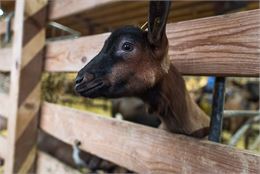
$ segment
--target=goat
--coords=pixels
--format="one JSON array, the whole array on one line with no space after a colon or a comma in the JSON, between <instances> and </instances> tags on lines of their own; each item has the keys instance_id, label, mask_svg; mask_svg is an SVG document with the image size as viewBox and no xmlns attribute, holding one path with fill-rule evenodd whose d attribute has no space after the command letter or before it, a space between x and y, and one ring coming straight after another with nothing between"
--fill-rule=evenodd
<instances>
[{"instance_id":1,"label":"goat","mask_svg":"<svg viewBox=\"0 0 260 174\"><path fill-rule=\"evenodd\" d=\"M137 27L127 26L116 30L109 36L100 52L85 66L79 71L75 81L75 88L76 92L85 97L93 98L100 97L104 97L113 98L135 96L141 99L149 105L149 111L157 114L162 122L162 127L171 132L183 134L199 138L205 137L208 133L209 122L209 118L196 104L189 95L186 88L184 80L181 75L170 61L168 55L168 40L166 34L166 24L171 2L167 1L151 1L149 10L148 31L145 31Z\"/></svg>"}]
</instances>

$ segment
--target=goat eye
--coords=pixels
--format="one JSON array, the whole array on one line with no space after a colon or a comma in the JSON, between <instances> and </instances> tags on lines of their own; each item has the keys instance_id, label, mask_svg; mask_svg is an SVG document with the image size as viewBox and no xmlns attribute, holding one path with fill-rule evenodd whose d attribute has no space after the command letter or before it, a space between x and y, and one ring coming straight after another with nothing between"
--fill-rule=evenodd
<instances>
[{"instance_id":1,"label":"goat eye","mask_svg":"<svg viewBox=\"0 0 260 174\"><path fill-rule=\"evenodd\" d=\"M122 49L125 51L128 51L129 52L133 50L133 45L130 43L127 42L122 45Z\"/></svg>"}]
</instances>

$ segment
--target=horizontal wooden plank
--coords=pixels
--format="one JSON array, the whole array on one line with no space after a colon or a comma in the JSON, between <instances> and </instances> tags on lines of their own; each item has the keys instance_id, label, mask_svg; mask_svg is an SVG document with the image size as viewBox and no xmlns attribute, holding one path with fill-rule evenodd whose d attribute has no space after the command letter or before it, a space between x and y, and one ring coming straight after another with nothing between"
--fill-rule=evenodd
<instances>
[{"instance_id":1,"label":"horizontal wooden plank","mask_svg":"<svg viewBox=\"0 0 260 174\"><path fill-rule=\"evenodd\" d=\"M100 10L94 12L98 14L104 14L93 18L89 15L89 11L85 12L85 16L81 15L84 20L84 18L91 19L91 23L95 23L110 28L120 24L123 25L137 24L140 22L145 22L147 18L148 11L149 5L148 1L135 1L127 2L127 6L122 0L119 6L115 7L104 7ZM215 7L215 4L211 2L181 1L173 1L168 17L168 21L171 21L171 19L182 17L186 15L194 16L194 13L198 14L204 11L210 11L214 12L213 8ZM67 21L64 18L61 22L70 26L77 28L77 26L84 24L83 22L79 23L75 23L75 19L72 18ZM109 9L111 13L103 13L108 11L104 9ZM192 9L188 8L190 6L194 7Z\"/></svg>"},{"instance_id":2,"label":"horizontal wooden plank","mask_svg":"<svg viewBox=\"0 0 260 174\"><path fill-rule=\"evenodd\" d=\"M12 52L12 48L1 48L0 51L0 71L10 71L11 67Z\"/></svg>"},{"instance_id":3,"label":"horizontal wooden plank","mask_svg":"<svg viewBox=\"0 0 260 174\"><path fill-rule=\"evenodd\" d=\"M48 173L55 174L80 174L82 173L72 168L67 165L64 164L58 160L51 156L41 151L38 151L37 165L36 172L38 174L44 174Z\"/></svg>"},{"instance_id":4,"label":"horizontal wooden plank","mask_svg":"<svg viewBox=\"0 0 260 174\"><path fill-rule=\"evenodd\" d=\"M102 0L94 1L76 0L63 0L61 1L50 1L49 4L50 8L49 19L53 20L56 19L71 15L87 10L88 10L95 7L109 3L110 3L114 0Z\"/></svg>"},{"instance_id":5,"label":"horizontal wooden plank","mask_svg":"<svg viewBox=\"0 0 260 174\"><path fill-rule=\"evenodd\" d=\"M104 4L97 7L86 10L76 16L80 18L81 19L90 19L92 23L93 22L97 24L103 24L103 21L108 19L111 20L110 18L118 17L120 16L121 20L125 20L124 16L121 16L123 13L123 15L128 14L133 14L134 10L136 12L134 14L138 14L138 11L142 13L141 15L139 14L138 16L144 15L145 17L147 14L147 10L149 7L149 2L147 1L128 1L127 4L123 1L115 1L117 2L109 3L104 3ZM173 1L171 7L170 14L175 11L175 10L184 8L196 4L200 4L200 2L188 1ZM78 24L75 23L75 16L69 16L69 17L58 20L58 22L60 22L64 24L69 26L73 26L73 27ZM137 18L131 18L134 20Z\"/></svg>"},{"instance_id":6,"label":"horizontal wooden plank","mask_svg":"<svg viewBox=\"0 0 260 174\"><path fill-rule=\"evenodd\" d=\"M10 102L9 97L7 94L1 93L0 93L0 115L6 118L8 117L9 113L10 105L9 100Z\"/></svg>"},{"instance_id":7,"label":"horizontal wooden plank","mask_svg":"<svg viewBox=\"0 0 260 174\"><path fill-rule=\"evenodd\" d=\"M41 123L40 127L46 132L63 141L69 144L73 144L76 139L81 141L82 145L82 149L93 154L139 173L210 173L214 172L221 173L260 173L260 154L253 154L252 152L239 150L231 147L215 143L199 140L185 136L171 133L162 130L108 118L100 117L92 113L80 111L57 105L48 103L44 103L42 108Z\"/></svg>"},{"instance_id":8,"label":"horizontal wooden plank","mask_svg":"<svg viewBox=\"0 0 260 174\"><path fill-rule=\"evenodd\" d=\"M86 21L89 26L94 26L94 33L99 33L119 27L125 25L142 25L147 19L147 10L149 7L148 1L117 1L113 3L106 3L98 7L89 9L75 15L69 16L56 21L66 26L69 26L74 29L80 31L84 35L88 35L93 33L93 28L89 30L89 27L86 27ZM219 7L220 2L214 1L172 1L171 9L169 15L168 19L168 23L194 19L198 18L211 16L216 15L216 7ZM250 10L259 8L259 2L248 2L245 7L234 10L234 11ZM105 22L108 24L104 24L104 21L113 19L111 18L117 18L118 20L111 22ZM181 14L178 12L179 10L184 11L189 10L189 14ZM207 7L206 4L211 4L210 8Z\"/></svg>"},{"instance_id":9,"label":"horizontal wooden plank","mask_svg":"<svg viewBox=\"0 0 260 174\"><path fill-rule=\"evenodd\" d=\"M180 71L185 70L185 74L191 74L196 73L204 75L213 74L213 75L236 76L259 76L260 72L260 51L259 53L260 47L259 41L260 35L260 9L237 13L236 13L190 21L173 24L168 25L167 35L170 41L169 55L174 59L172 59L177 68L178 66Z\"/></svg>"},{"instance_id":10,"label":"horizontal wooden plank","mask_svg":"<svg viewBox=\"0 0 260 174\"><path fill-rule=\"evenodd\" d=\"M88 62L99 52L102 47L104 43L104 40L108 37L109 33L105 33L105 34L96 35L84 37L77 39L62 41L49 42L47 45L45 68L48 71L77 71L84 65Z\"/></svg>"},{"instance_id":11,"label":"horizontal wooden plank","mask_svg":"<svg viewBox=\"0 0 260 174\"><path fill-rule=\"evenodd\" d=\"M169 40L169 54L172 62L182 74L189 75L206 75L229 76L259 76L260 72L260 58L259 60L260 52L259 36L260 26L260 9L231 14L200 19L170 24L167 25L167 33ZM48 44L47 49L45 69L48 71L68 71L72 72L77 71L87 63L99 52L103 45L105 39L108 37L109 33L104 34L84 37L78 39L53 42Z\"/></svg>"},{"instance_id":12,"label":"horizontal wooden plank","mask_svg":"<svg viewBox=\"0 0 260 174\"><path fill-rule=\"evenodd\" d=\"M0 135L0 157L5 159L7 150L7 142L6 138Z\"/></svg>"},{"instance_id":13,"label":"horizontal wooden plank","mask_svg":"<svg viewBox=\"0 0 260 174\"><path fill-rule=\"evenodd\" d=\"M214 4L213 4L209 2L204 2L204 4L197 3L192 5L193 6L192 10L189 8L172 9L169 14L168 18L168 22L171 21L176 21L185 17L186 16L190 16L190 20L193 15L196 19L195 14L199 17L201 13L208 12L212 12L213 15L214 13ZM134 23L138 23L143 22L147 20L148 8L146 12L142 9L140 9L141 14L138 14L138 11L135 10L135 13L126 14L118 15L115 17L111 19L111 18L107 21L99 22L103 25L110 27L118 26L118 24L124 25L128 25L134 22Z\"/></svg>"},{"instance_id":14,"label":"horizontal wooden plank","mask_svg":"<svg viewBox=\"0 0 260 174\"><path fill-rule=\"evenodd\" d=\"M60 23L64 25L69 26L74 29L81 32L84 36L93 33L89 27L86 27L86 20L89 26L94 26L94 33L102 33L108 29L112 30L115 28L125 25L141 25L147 20L147 16L148 12L147 11L149 7L149 1L130 1L126 2L122 1L118 1L113 3L107 3L96 8L90 9L76 15L74 15L56 20ZM176 22L182 20L190 20L196 18L206 17L205 14L205 9L202 11L197 9L200 6L205 6L202 4L210 4L213 8L215 3L209 2L203 1L205 2L193 1L173 1L171 7L170 13L168 18L168 22ZM185 10L191 8L185 8L192 6L192 10L189 10L189 13L184 14L180 14L180 11ZM214 13L214 9L207 9L208 12L210 10L212 15ZM111 22L104 22L108 20ZM113 19L114 22L110 21ZM115 17L117 19L115 22ZM210 16L209 14L206 16Z\"/></svg>"}]
</instances>

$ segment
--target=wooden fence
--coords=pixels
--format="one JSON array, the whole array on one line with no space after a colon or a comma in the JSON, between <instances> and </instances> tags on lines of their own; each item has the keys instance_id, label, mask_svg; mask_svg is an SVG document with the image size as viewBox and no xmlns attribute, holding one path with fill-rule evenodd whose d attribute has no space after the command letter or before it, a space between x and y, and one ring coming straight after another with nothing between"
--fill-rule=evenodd
<instances>
[{"instance_id":1,"label":"wooden fence","mask_svg":"<svg viewBox=\"0 0 260 174\"><path fill-rule=\"evenodd\" d=\"M0 114L8 118L8 133L6 137L0 135L0 156L5 159L5 173L26 173L34 171L38 173L44 173L46 167L58 162L42 153L38 152L38 162L36 166L36 145L37 125L43 130L66 143L72 144L76 138L82 142L82 149L86 151L125 167L136 172L145 173L260 173L260 156L249 151L240 150L224 145L195 139L181 135L174 134L161 130L126 122L100 117L95 114L81 111L45 102L40 103L40 79L43 71L52 72L76 72L91 59L101 48L109 33L82 37L77 39L45 43L45 27L47 16L46 10L47 0L36 1L16 0L15 19L13 24L14 40L12 48L0 49L0 71L11 71L11 77L10 93L6 95L0 94ZM182 74L193 75L239 76L258 77L260 72L259 46L260 30L260 9L249 11L170 24L167 25L167 34L170 42L169 53L172 62ZM109 0L95 2L82 0L78 1L65 0L60 4L53 0L49 19L54 19L73 14L80 11L97 6L101 3L109 3ZM54 166L58 168L52 171L62 172L58 165ZM62 7L65 3L70 8L66 10ZM0 31L5 31L0 24ZM46 43L46 52L43 50Z\"/></svg>"}]
</instances>

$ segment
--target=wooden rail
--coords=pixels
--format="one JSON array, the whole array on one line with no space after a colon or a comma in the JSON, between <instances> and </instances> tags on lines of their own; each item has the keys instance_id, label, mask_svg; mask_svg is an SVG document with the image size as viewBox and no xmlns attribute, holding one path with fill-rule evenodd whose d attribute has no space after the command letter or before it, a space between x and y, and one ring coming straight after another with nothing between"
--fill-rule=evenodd
<instances>
[{"instance_id":1,"label":"wooden rail","mask_svg":"<svg viewBox=\"0 0 260 174\"><path fill-rule=\"evenodd\" d=\"M127 2L127 6L124 1L97 1L93 9L92 2L89 1L85 4L81 4L78 9L80 10L78 11L70 8L66 11L56 10L52 10L52 14L59 13L70 13L71 10L73 15L63 17L63 15L55 19L56 21L79 31L83 34L88 34L92 33L94 27L96 32L100 33L112 28L116 28L123 25L142 25L147 19L148 1L135 1ZM188 20L194 18L198 18L210 16L215 15L216 8L220 2L200 1L173 1L168 19L168 22L174 22L184 20ZM67 8L65 5L71 3L69 4L74 4L75 1L69 2L69 3L65 1L64 5L60 2L52 1L50 10L54 6L58 7L63 10L63 8ZM259 6L259 2L250 2L242 9L245 10L257 9ZM177 15L181 13L181 16ZM90 3L90 5L86 4ZM192 9L189 8L192 7Z\"/></svg>"},{"instance_id":2,"label":"wooden rail","mask_svg":"<svg viewBox=\"0 0 260 174\"><path fill-rule=\"evenodd\" d=\"M213 17L188 21L169 24L167 26L167 33L170 45L169 50L170 59L182 74L193 75L206 75L229 76L259 76L260 70L259 66L260 64L259 53L260 46L259 42L260 20L260 9ZM75 40L59 41L48 44L47 48L45 69L48 71L58 71L73 72L77 71L81 68L88 62L98 53L109 33L104 34L84 37Z\"/></svg>"},{"instance_id":3,"label":"wooden rail","mask_svg":"<svg viewBox=\"0 0 260 174\"><path fill-rule=\"evenodd\" d=\"M114 27L119 25L117 24L126 25L132 24L132 22L139 24L147 20L147 17L148 11L144 11L143 9L138 10L140 11L135 10L135 13L131 12L128 14L121 13L123 14L121 15L116 15L116 16L105 21L105 20L98 22L101 23L103 25L110 27ZM195 0L192 11L190 8L185 8L172 9L169 14L168 19L168 21L173 21L173 20L177 21L185 16L190 15L190 16L194 15L195 11L198 15L199 14L204 11L205 12L212 12L210 13L214 14L214 4L210 2L202 4L198 3L197 4Z\"/></svg>"},{"instance_id":4,"label":"wooden rail","mask_svg":"<svg viewBox=\"0 0 260 174\"><path fill-rule=\"evenodd\" d=\"M260 173L260 154L256 155L248 151L242 151L223 145L194 139L184 136L169 133L165 131L125 122L99 117L95 114L80 111L45 102L42 106L42 114L40 127L48 133L71 145L76 138L82 142L82 149L139 173ZM0 95L0 115L8 116L8 139L0 135L0 156L6 159L5 173L29 173L34 171L34 164L36 156L36 139L38 118L38 113L40 106L40 82L45 32L46 0L33 2L26 0L17 1L16 11L14 42L14 53L9 49L0 50L0 71L10 71L12 62L10 101L8 95ZM182 74L199 75L240 76L259 76L259 50L260 10L244 12L202 19L171 24L167 25L167 34L170 42L169 53L172 62ZM45 70L50 71L73 72L77 71L94 57L98 53L109 33L100 35L90 36L72 40L49 43L47 53ZM50 19L57 19L84 11L91 8L112 2L112 0L103 0L96 2L92 1L87 3L83 0L64 0L61 2L51 1ZM61 167L56 168L57 161L40 152L37 173L46 173L51 167L55 172L66 173L73 173L68 170L60 170ZM111 18L100 18L101 22L113 25L117 25L122 22L120 17L115 16ZM136 17L142 19L143 11L139 10L136 14L123 15L125 19ZM5 32L5 23L0 23L0 35ZM189 11L185 10L177 13L188 15ZM10 102L15 106L7 112Z\"/></svg>"},{"instance_id":5,"label":"wooden rail","mask_svg":"<svg viewBox=\"0 0 260 174\"><path fill-rule=\"evenodd\" d=\"M72 0L64 0L62 1L50 1L50 6L49 19L53 19L52 20L60 18L84 11L88 9L94 8L101 5L114 1L112 0L108 0L90 1L86 2L85 0L76 0L78 1Z\"/></svg>"},{"instance_id":6,"label":"wooden rail","mask_svg":"<svg viewBox=\"0 0 260 174\"><path fill-rule=\"evenodd\" d=\"M259 58L260 54L259 49L259 33L260 27L259 16L260 10L251 10L251 11L236 13L232 14L201 19L170 24L167 27L167 31L170 43L169 55L172 61L182 74L197 75L213 75L211 74L230 76L259 76L260 71L259 68L260 62ZM60 41L48 44L46 66L46 71L77 71L95 56L101 48L105 39L110 35L108 33L99 35L83 37L75 40ZM9 49L0 50L1 55L0 62L0 70L5 71L10 71L10 60L11 50ZM77 45L77 47L71 46L73 45Z\"/></svg>"},{"instance_id":7,"label":"wooden rail","mask_svg":"<svg viewBox=\"0 0 260 174\"><path fill-rule=\"evenodd\" d=\"M94 23L104 27L112 28L116 26L128 25L135 24L133 25L144 23L147 19L148 10L149 6L148 1L138 1L134 2L134 1L130 2L126 5L122 0L121 2L109 4L105 6L101 6L100 9L95 8L88 10L82 14L81 12L80 15L81 19L90 19ZM178 18L182 17L187 15L194 16L194 12L200 16L202 11L211 11L213 15L214 11L215 3L209 2L184 1L183 1L173 1L168 18L168 21L178 20ZM70 26L76 29L82 27L83 22L75 23L75 19L71 18L58 20L61 22ZM193 6L192 10L188 7ZM190 19L189 17L185 19Z\"/></svg>"},{"instance_id":8,"label":"wooden rail","mask_svg":"<svg viewBox=\"0 0 260 174\"><path fill-rule=\"evenodd\" d=\"M7 144L8 148L4 149L7 151L6 156L5 166L4 170L6 174L15 173L34 173L36 159L37 127L41 98L40 85L42 73L45 39L45 31L47 12L47 0L39 0L35 1L27 0L20 0L15 2L15 9L13 47L13 52L11 62L11 68L10 100L9 105L6 105L6 109L8 108Z\"/></svg>"},{"instance_id":9,"label":"wooden rail","mask_svg":"<svg viewBox=\"0 0 260 174\"><path fill-rule=\"evenodd\" d=\"M173 62L177 67L181 67L181 71L185 68L187 74L191 74L195 73L207 75L242 76L259 76L260 72L260 43L259 39L260 37L260 9L218 16L206 18L174 24L169 24L167 33L170 41L169 55L173 57Z\"/></svg>"},{"instance_id":10,"label":"wooden rail","mask_svg":"<svg viewBox=\"0 0 260 174\"><path fill-rule=\"evenodd\" d=\"M7 147L7 142L6 138L0 135L0 157L5 159L7 150L6 151Z\"/></svg>"},{"instance_id":11,"label":"wooden rail","mask_svg":"<svg viewBox=\"0 0 260 174\"><path fill-rule=\"evenodd\" d=\"M234 148L223 145L205 141L198 140L180 135L169 133L165 131L135 124L97 116L95 113L84 112L53 104L48 103L44 103L42 107L41 124L40 126L43 130L66 143L72 144L76 138L82 142L82 149L86 151L125 167L136 172L143 173L210 173L214 172L221 173L260 173L260 155L256 155L247 151L238 150Z\"/></svg>"}]
</instances>

